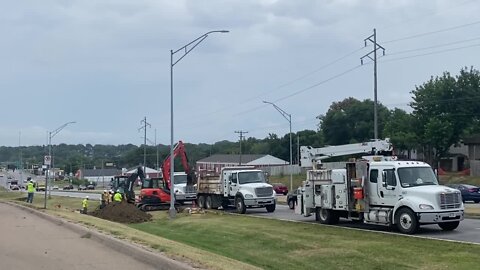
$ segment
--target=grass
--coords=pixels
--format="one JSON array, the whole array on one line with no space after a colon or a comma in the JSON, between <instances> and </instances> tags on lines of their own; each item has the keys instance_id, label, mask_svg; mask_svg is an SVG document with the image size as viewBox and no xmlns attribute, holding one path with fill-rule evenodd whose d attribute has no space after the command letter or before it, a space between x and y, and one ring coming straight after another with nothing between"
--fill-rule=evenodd
<instances>
[{"instance_id":1,"label":"grass","mask_svg":"<svg viewBox=\"0 0 480 270\"><path fill-rule=\"evenodd\" d=\"M461 244L414 238L397 235L388 235L370 232L348 230L340 228L256 218L252 217L210 213L205 215L180 216L172 221L167 219L165 212L156 212L154 221L146 223L129 225L134 228L224 256L235 259L266 269L475 269L478 265L478 254L480 246L467 244Z\"/></svg>"},{"instance_id":2,"label":"grass","mask_svg":"<svg viewBox=\"0 0 480 270\"><path fill-rule=\"evenodd\" d=\"M263 219L246 216L237 216L221 213L196 214L192 215L178 214L176 219L168 220L166 212L153 212L154 220L148 223L124 225L73 212L72 209L79 208L81 199L61 198L53 196L49 203L47 212L85 225L126 240L135 242L154 249L176 259L189 261L194 266L211 269L390 269L477 269L480 246L414 238L397 235L389 235L371 232L354 231L341 228ZM0 192L0 199L12 200L21 193L13 192ZM35 197L33 207L43 207L43 201ZM62 204L61 208L53 207L57 204Z\"/></svg>"},{"instance_id":3,"label":"grass","mask_svg":"<svg viewBox=\"0 0 480 270\"><path fill-rule=\"evenodd\" d=\"M465 176L458 173L448 173L440 176L440 183L443 184L453 184L460 183L469 184L477 186L480 186L480 177L476 176Z\"/></svg>"}]
</instances>

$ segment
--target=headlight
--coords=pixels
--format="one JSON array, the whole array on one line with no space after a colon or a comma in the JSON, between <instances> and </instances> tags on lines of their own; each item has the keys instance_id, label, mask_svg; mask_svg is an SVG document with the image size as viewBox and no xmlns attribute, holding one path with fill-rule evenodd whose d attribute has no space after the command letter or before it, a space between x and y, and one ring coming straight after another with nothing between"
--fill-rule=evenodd
<instances>
[{"instance_id":1,"label":"headlight","mask_svg":"<svg viewBox=\"0 0 480 270\"><path fill-rule=\"evenodd\" d=\"M251 194L247 194L243 197L248 198L253 198L253 195Z\"/></svg>"},{"instance_id":2,"label":"headlight","mask_svg":"<svg viewBox=\"0 0 480 270\"><path fill-rule=\"evenodd\" d=\"M420 209L425 210L432 210L434 209L432 205L424 204L420 204L419 207Z\"/></svg>"}]
</instances>

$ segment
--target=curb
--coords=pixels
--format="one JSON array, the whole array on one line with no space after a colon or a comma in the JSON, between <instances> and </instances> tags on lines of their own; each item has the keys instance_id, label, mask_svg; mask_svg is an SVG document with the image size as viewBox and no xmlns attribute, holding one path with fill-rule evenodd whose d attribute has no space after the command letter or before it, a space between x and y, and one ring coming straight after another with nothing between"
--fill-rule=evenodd
<instances>
[{"instance_id":1,"label":"curb","mask_svg":"<svg viewBox=\"0 0 480 270\"><path fill-rule=\"evenodd\" d=\"M143 263L149 264L157 269L169 269L182 270L186 269L190 270L195 269L189 265L169 258L164 255L148 250L144 247L100 233L99 232L60 218L52 216L41 211L11 202L0 202L16 207L24 211L26 211L51 222L57 225L63 226L81 235L89 234L91 239L107 246L114 250L124 254Z\"/></svg>"}]
</instances>

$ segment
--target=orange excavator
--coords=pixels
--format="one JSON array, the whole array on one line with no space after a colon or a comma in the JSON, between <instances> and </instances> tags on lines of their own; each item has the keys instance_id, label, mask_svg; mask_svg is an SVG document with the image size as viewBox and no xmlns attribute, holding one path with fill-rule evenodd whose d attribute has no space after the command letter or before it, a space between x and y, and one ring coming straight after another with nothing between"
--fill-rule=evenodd
<instances>
[{"instance_id":1,"label":"orange excavator","mask_svg":"<svg viewBox=\"0 0 480 270\"><path fill-rule=\"evenodd\" d=\"M170 155L166 157L162 164L162 173L163 177L147 178L142 181L142 187L139 198L136 200L137 207L145 211L168 209L170 202L171 190L173 190L175 197L175 202L181 204L188 201L192 201L196 200L196 192L194 186L194 177L191 171L188 163L188 159L183 142L179 141L174 147L174 157L180 157L185 172L174 172L174 184L172 189L172 186L170 176L170 168L171 164Z\"/></svg>"}]
</instances>

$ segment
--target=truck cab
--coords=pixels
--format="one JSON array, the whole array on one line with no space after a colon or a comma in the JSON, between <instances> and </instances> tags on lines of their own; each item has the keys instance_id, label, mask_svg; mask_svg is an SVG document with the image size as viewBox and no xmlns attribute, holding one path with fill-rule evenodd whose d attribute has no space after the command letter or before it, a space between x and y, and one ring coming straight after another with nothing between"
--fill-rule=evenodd
<instances>
[{"instance_id":1,"label":"truck cab","mask_svg":"<svg viewBox=\"0 0 480 270\"><path fill-rule=\"evenodd\" d=\"M260 170L222 170L222 178L224 187L223 192L224 197L229 199L229 204L234 205L238 213L245 213L246 208L253 207L266 207L268 212L273 212L275 209L275 196L272 185L268 184L264 173Z\"/></svg>"},{"instance_id":2,"label":"truck cab","mask_svg":"<svg viewBox=\"0 0 480 270\"><path fill-rule=\"evenodd\" d=\"M174 172L174 188L175 200L179 202L192 201L196 199L196 191L194 186L188 184L188 177L187 173L183 172Z\"/></svg>"},{"instance_id":3,"label":"truck cab","mask_svg":"<svg viewBox=\"0 0 480 270\"><path fill-rule=\"evenodd\" d=\"M308 178L304 185L304 192L297 202L304 207L299 211L306 216L314 212L317 220L322 223L331 224L337 223L339 217L363 221L364 223L389 226L395 224L401 233L414 234L421 225L432 224L437 224L444 230L454 230L464 218L464 208L460 192L448 187L439 185L437 178L432 169L427 163L416 161L398 161L388 157L376 156L362 161L346 163L346 169L324 170L312 170L308 172Z\"/></svg>"}]
</instances>

